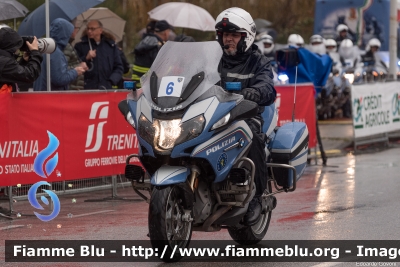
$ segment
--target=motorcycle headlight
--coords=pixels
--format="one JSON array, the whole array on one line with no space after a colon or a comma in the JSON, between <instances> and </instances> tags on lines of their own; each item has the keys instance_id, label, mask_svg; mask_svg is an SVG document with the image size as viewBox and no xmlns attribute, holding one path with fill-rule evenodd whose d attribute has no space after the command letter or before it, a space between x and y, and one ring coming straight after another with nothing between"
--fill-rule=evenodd
<instances>
[{"instance_id":1,"label":"motorcycle headlight","mask_svg":"<svg viewBox=\"0 0 400 267\"><path fill-rule=\"evenodd\" d=\"M205 121L203 114L181 124L181 119L168 120L164 120L154 119L153 123L147 120L147 118L142 114L139 119L138 133L140 137L150 144L155 148L161 152L171 150L174 146L190 140L200 135L203 130Z\"/></svg>"},{"instance_id":2,"label":"motorcycle headlight","mask_svg":"<svg viewBox=\"0 0 400 267\"><path fill-rule=\"evenodd\" d=\"M142 138L151 145L153 146L155 145L154 140L156 133L156 128L153 122L152 124L142 113L140 117L139 116L138 127L138 133L141 138Z\"/></svg>"},{"instance_id":3,"label":"motorcycle headlight","mask_svg":"<svg viewBox=\"0 0 400 267\"><path fill-rule=\"evenodd\" d=\"M282 84L286 84L288 82L289 78L287 74L282 73L278 75L278 79Z\"/></svg>"},{"instance_id":4,"label":"motorcycle headlight","mask_svg":"<svg viewBox=\"0 0 400 267\"><path fill-rule=\"evenodd\" d=\"M347 73L345 74L344 75L344 76L347 80L348 78L349 83L352 84L353 84L354 80L354 74L352 73Z\"/></svg>"},{"instance_id":5,"label":"motorcycle headlight","mask_svg":"<svg viewBox=\"0 0 400 267\"><path fill-rule=\"evenodd\" d=\"M159 120L155 119L156 129L156 137L159 141L157 143L160 148L166 150L172 149L175 144L175 142L180 135L182 130L181 127L181 119L169 120L168 121L164 120Z\"/></svg>"},{"instance_id":6,"label":"motorcycle headlight","mask_svg":"<svg viewBox=\"0 0 400 267\"><path fill-rule=\"evenodd\" d=\"M182 129L180 137L177 139L176 144L180 144L195 138L201 134L204 128L205 120L202 114L198 116L181 124Z\"/></svg>"}]
</instances>

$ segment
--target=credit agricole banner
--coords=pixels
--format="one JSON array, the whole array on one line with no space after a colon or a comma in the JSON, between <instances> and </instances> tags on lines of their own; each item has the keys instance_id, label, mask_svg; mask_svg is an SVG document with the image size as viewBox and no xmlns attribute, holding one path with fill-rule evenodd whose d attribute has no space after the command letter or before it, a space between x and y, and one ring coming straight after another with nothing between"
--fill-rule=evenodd
<instances>
[{"instance_id":1,"label":"credit agricole banner","mask_svg":"<svg viewBox=\"0 0 400 267\"><path fill-rule=\"evenodd\" d=\"M368 136L400 130L400 82L389 82L387 83L378 83L353 86L352 91L353 122L355 138Z\"/></svg>"}]
</instances>

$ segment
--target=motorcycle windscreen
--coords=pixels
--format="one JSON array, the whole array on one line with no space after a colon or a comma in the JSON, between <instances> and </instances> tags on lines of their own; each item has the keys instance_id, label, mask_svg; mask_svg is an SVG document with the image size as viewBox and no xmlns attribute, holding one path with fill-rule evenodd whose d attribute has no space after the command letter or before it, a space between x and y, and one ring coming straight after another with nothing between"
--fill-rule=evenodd
<instances>
[{"instance_id":1,"label":"motorcycle windscreen","mask_svg":"<svg viewBox=\"0 0 400 267\"><path fill-rule=\"evenodd\" d=\"M186 107L219 81L220 77L217 68L222 55L222 50L218 42L213 41L207 42L178 42L168 41L160 50L150 69L141 79L142 88L146 99L151 100L152 109L162 112L167 112L184 109Z\"/></svg>"}]
</instances>

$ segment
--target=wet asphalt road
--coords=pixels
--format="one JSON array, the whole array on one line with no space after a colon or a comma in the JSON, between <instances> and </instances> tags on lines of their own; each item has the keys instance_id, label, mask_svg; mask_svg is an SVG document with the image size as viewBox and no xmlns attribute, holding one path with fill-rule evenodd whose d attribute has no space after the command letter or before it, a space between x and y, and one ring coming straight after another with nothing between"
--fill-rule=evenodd
<instances>
[{"instance_id":1,"label":"wet asphalt road","mask_svg":"<svg viewBox=\"0 0 400 267\"><path fill-rule=\"evenodd\" d=\"M327 168L317 165L308 166L304 175L299 181L296 192L277 194L278 204L272 215L272 219L265 240L400 240L400 214L399 210L400 196L400 148L393 148L381 152L354 156L350 155L329 159ZM0 217L0 266L156 266L165 264L157 263L37 263L4 263L4 240L33 240L37 239L50 240L147 240L147 204L136 195L131 188L118 188L118 195L126 200L107 200L111 195L110 190L104 191L59 196L61 203L61 211L58 217L47 223L41 221L32 214L34 210L27 201L16 202L13 209L22 216L11 221ZM224 230L214 233L194 232L192 239L203 240L230 240L229 234ZM269 262L267 266L357 266L356 263L277 263ZM265 263L178 263L177 266L265 266ZM2 207L6 207L6 202L1 202Z\"/></svg>"}]
</instances>

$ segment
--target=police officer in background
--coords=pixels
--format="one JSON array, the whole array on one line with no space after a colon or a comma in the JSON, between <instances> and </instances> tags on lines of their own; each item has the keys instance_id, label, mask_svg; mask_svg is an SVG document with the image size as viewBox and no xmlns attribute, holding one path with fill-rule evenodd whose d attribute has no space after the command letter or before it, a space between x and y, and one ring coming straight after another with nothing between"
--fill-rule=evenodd
<instances>
[{"instance_id":1,"label":"police officer in background","mask_svg":"<svg viewBox=\"0 0 400 267\"><path fill-rule=\"evenodd\" d=\"M234 7L226 10L219 14L216 20L216 30L218 41L223 48L223 55L218 67L221 77L221 87L225 88L225 82L241 82L241 93L245 99L256 102L259 106L259 115L246 121L253 133L252 144L248 156L254 163L256 167L255 177L256 193L254 197L250 202L247 212L244 218L244 224L248 226L256 224L261 217L261 196L266 188L267 176L265 146L265 142L261 132L263 122L261 114L264 110L264 106L270 105L275 102L276 92L273 83L273 74L271 69L270 62L265 56L257 52L257 47L254 43L256 28L255 24L250 14L241 8Z\"/></svg>"},{"instance_id":2,"label":"police officer in background","mask_svg":"<svg viewBox=\"0 0 400 267\"><path fill-rule=\"evenodd\" d=\"M276 60L275 59L275 49L274 41L273 37L267 34L262 34L260 37L260 38L259 42L256 43L260 52L264 54L266 57L272 61Z\"/></svg>"},{"instance_id":3,"label":"police officer in background","mask_svg":"<svg viewBox=\"0 0 400 267\"><path fill-rule=\"evenodd\" d=\"M141 87L140 78L149 70L157 55L159 51L166 41L168 41L169 37L172 27L168 22L164 20L160 20L155 23L154 27L154 31L147 29L147 33L143 35L143 39L136 45L133 52L135 56L132 72L132 80L136 81L136 87L139 88Z\"/></svg>"},{"instance_id":4,"label":"police officer in background","mask_svg":"<svg viewBox=\"0 0 400 267\"><path fill-rule=\"evenodd\" d=\"M32 83L40 76L41 68L42 56L38 50L38 42L35 36L32 43L25 42L30 52L24 51L22 59L18 62L17 60L20 54L20 49L23 44L22 38L12 29L6 26L2 26L0 29L0 92L5 92L18 91L17 82Z\"/></svg>"}]
</instances>

